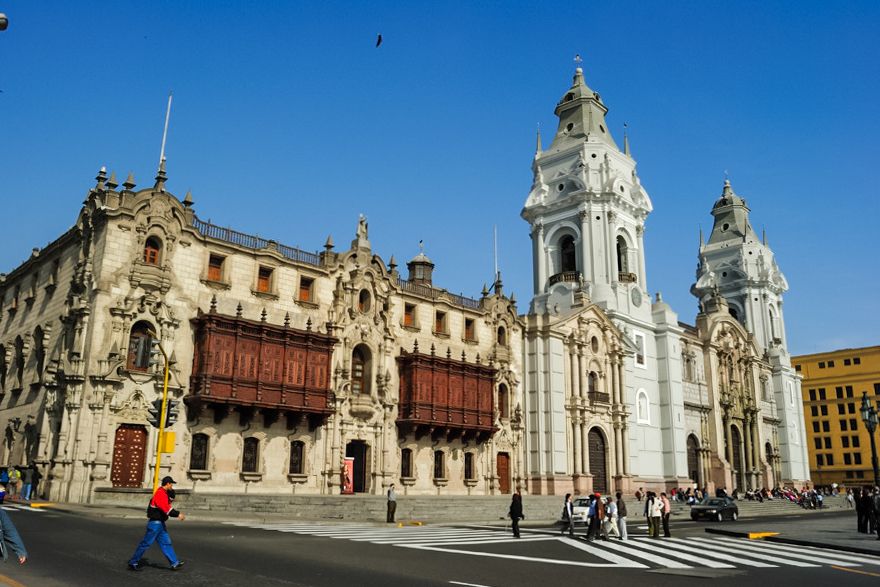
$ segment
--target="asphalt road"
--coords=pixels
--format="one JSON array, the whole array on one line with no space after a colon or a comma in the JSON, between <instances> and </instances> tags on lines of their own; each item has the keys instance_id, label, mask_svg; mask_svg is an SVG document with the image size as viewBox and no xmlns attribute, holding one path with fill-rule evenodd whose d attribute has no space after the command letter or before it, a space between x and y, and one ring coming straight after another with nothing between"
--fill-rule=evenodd
<instances>
[{"instance_id":1,"label":"asphalt road","mask_svg":"<svg viewBox=\"0 0 880 587\"><path fill-rule=\"evenodd\" d=\"M589 544L561 536L555 527L526 527L521 540L515 540L503 526L406 526L402 528L371 524L324 525L315 523L267 524L263 527L174 520L168 523L176 550L187 566L179 572L170 571L156 546L148 552L143 571L137 573L126 570L126 561L142 536L145 522L125 519L89 517L69 513L8 510L29 547L30 560L22 567L11 560L0 567L0 584L34 586L136 586L141 585L222 586L371 586L452 585L496 587L575 584L592 581L613 585L634 581L641 585L679 585L709 580L722 585L741 585L752 581L772 582L774 587L843 584L850 586L880 584L880 558L782 545L769 545L705 534L705 525L685 521L674 524L674 540L639 538L641 523L630 524L633 541Z\"/></svg>"}]
</instances>

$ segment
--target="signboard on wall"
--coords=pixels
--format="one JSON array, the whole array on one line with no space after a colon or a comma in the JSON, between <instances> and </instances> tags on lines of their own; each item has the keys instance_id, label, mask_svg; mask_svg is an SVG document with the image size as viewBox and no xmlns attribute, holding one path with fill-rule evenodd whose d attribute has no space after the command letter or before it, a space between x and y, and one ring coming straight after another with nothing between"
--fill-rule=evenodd
<instances>
[{"instance_id":1,"label":"signboard on wall","mask_svg":"<svg viewBox=\"0 0 880 587\"><path fill-rule=\"evenodd\" d=\"M354 492L353 478L354 468L354 457L345 457L342 473L341 494L353 494Z\"/></svg>"}]
</instances>

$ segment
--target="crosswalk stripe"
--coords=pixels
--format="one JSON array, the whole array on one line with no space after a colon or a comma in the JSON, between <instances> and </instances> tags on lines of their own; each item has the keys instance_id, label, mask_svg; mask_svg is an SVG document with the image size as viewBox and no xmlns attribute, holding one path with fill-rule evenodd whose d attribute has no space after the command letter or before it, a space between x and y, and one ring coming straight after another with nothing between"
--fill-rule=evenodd
<instances>
[{"instance_id":1,"label":"crosswalk stripe","mask_svg":"<svg viewBox=\"0 0 880 587\"><path fill-rule=\"evenodd\" d=\"M683 569L692 568L691 566L680 562L676 560L663 557L646 552L639 549L605 541L601 542L597 541L590 544L598 548L615 550L635 557L655 563L668 568L678 568Z\"/></svg>"},{"instance_id":2,"label":"crosswalk stripe","mask_svg":"<svg viewBox=\"0 0 880 587\"><path fill-rule=\"evenodd\" d=\"M722 537L718 539L731 544L736 544L739 549L745 549L746 551L769 552L778 552L785 556L798 559L812 561L818 556L822 557L820 562L850 567L860 565L853 563L851 559L846 560L834 557L832 552L826 551L820 554L814 553L792 552L792 548L781 551L777 549L767 548L767 543L762 543L746 542L742 539Z\"/></svg>"},{"instance_id":3,"label":"crosswalk stripe","mask_svg":"<svg viewBox=\"0 0 880 587\"><path fill-rule=\"evenodd\" d=\"M740 556L732 556L729 549L722 549L724 552L714 552L709 547L703 548L701 546L700 554L704 556L715 558L722 560L727 560L745 566L760 568L775 568L777 565L746 559ZM687 540L679 538L669 538L667 540L682 544L682 548L693 548L693 544Z\"/></svg>"},{"instance_id":4,"label":"crosswalk stripe","mask_svg":"<svg viewBox=\"0 0 880 587\"><path fill-rule=\"evenodd\" d=\"M665 555L684 560L688 562L712 568L735 568L735 565L707 560L704 552L699 553L700 557L696 556L696 553L685 550L676 550L658 545L656 539L641 538L636 541L640 543L650 544L650 548L652 552L658 552Z\"/></svg>"},{"instance_id":5,"label":"crosswalk stripe","mask_svg":"<svg viewBox=\"0 0 880 587\"><path fill-rule=\"evenodd\" d=\"M1 505L2 509L9 511L21 511L33 513L34 512L41 513L45 513L45 510L41 508L32 508L29 506L7 505Z\"/></svg>"},{"instance_id":6,"label":"crosswalk stripe","mask_svg":"<svg viewBox=\"0 0 880 587\"><path fill-rule=\"evenodd\" d=\"M822 565L807 563L777 555L777 553L766 554L766 553L748 551L744 554L752 558L769 561L775 563L784 564L799 567L818 567ZM704 538L695 537L690 540L714 549L722 549L727 548L729 551L729 545L718 546L711 541Z\"/></svg>"},{"instance_id":7,"label":"crosswalk stripe","mask_svg":"<svg viewBox=\"0 0 880 587\"><path fill-rule=\"evenodd\" d=\"M605 560L619 567L638 568L648 568L647 565L616 554L615 553L596 549L590 545L578 540L570 538L562 538L561 541L574 548L585 551L592 555ZM597 565L589 565L592 566L599 566Z\"/></svg>"},{"instance_id":8,"label":"crosswalk stripe","mask_svg":"<svg viewBox=\"0 0 880 587\"><path fill-rule=\"evenodd\" d=\"M823 557L829 554L836 556L840 556L840 551L815 547L797 545L797 546L780 543L765 541L760 542L763 547L769 550L780 552L786 552L793 548L797 548L798 552L807 553L811 553L818 557ZM859 562L874 565L880 565L880 557L856 554L851 552L846 552L846 558L848 562Z\"/></svg>"}]
</instances>

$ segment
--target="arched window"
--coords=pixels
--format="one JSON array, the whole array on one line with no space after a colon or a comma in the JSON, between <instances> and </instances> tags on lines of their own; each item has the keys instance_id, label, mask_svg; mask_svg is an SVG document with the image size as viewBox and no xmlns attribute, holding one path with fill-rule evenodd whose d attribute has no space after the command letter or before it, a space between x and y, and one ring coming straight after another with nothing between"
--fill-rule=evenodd
<instances>
[{"instance_id":1,"label":"arched window","mask_svg":"<svg viewBox=\"0 0 880 587\"><path fill-rule=\"evenodd\" d=\"M774 340L780 338L777 332L776 318L773 310L772 306L768 308L769 325L770 329L771 339Z\"/></svg>"},{"instance_id":2,"label":"arched window","mask_svg":"<svg viewBox=\"0 0 880 587\"><path fill-rule=\"evenodd\" d=\"M506 384L502 383L498 385L498 398L499 418L505 419L509 417L509 399L508 388Z\"/></svg>"},{"instance_id":3,"label":"arched window","mask_svg":"<svg viewBox=\"0 0 880 587\"><path fill-rule=\"evenodd\" d=\"M408 448L401 449L401 472L400 474L402 478L413 478L412 459L412 450Z\"/></svg>"},{"instance_id":4,"label":"arched window","mask_svg":"<svg viewBox=\"0 0 880 587\"><path fill-rule=\"evenodd\" d=\"M369 311L371 306L371 297L370 293L367 289L363 289L359 291L358 302L358 309L361 313L365 313Z\"/></svg>"},{"instance_id":5,"label":"arched window","mask_svg":"<svg viewBox=\"0 0 880 587\"><path fill-rule=\"evenodd\" d=\"M146 372L149 368L150 354L152 338L150 334L153 330L152 326L148 322L140 321L135 324L132 328L129 340L127 367L129 370Z\"/></svg>"},{"instance_id":6,"label":"arched window","mask_svg":"<svg viewBox=\"0 0 880 587\"><path fill-rule=\"evenodd\" d=\"M575 242L574 238L569 235L564 235L559 242L560 270L562 272L572 272L577 271L576 253Z\"/></svg>"},{"instance_id":7,"label":"arched window","mask_svg":"<svg viewBox=\"0 0 880 587\"><path fill-rule=\"evenodd\" d=\"M197 433L193 435L191 445L190 470L207 470L209 439L208 435L201 433Z\"/></svg>"},{"instance_id":8,"label":"arched window","mask_svg":"<svg viewBox=\"0 0 880 587\"><path fill-rule=\"evenodd\" d=\"M497 330L497 345L506 345L507 343L506 330L504 326L499 326Z\"/></svg>"},{"instance_id":9,"label":"arched window","mask_svg":"<svg viewBox=\"0 0 880 587\"><path fill-rule=\"evenodd\" d=\"M434 452L434 468L433 475L435 479L445 479L445 454L442 450L438 450Z\"/></svg>"},{"instance_id":10,"label":"arched window","mask_svg":"<svg viewBox=\"0 0 880 587\"><path fill-rule=\"evenodd\" d=\"M644 389L639 389L637 393L636 403L637 405L637 420L639 423L650 424L649 403L647 393Z\"/></svg>"},{"instance_id":11,"label":"arched window","mask_svg":"<svg viewBox=\"0 0 880 587\"><path fill-rule=\"evenodd\" d=\"M598 380L598 376L596 372L591 371L588 375L588 391L591 395L599 392Z\"/></svg>"},{"instance_id":12,"label":"arched window","mask_svg":"<svg viewBox=\"0 0 880 587\"><path fill-rule=\"evenodd\" d=\"M304 474L304 450L305 444L301 441L292 441L290 444L289 474L294 475L300 475Z\"/></svg>"},{"instance_id":13,"label":"arched window","mask_svg":"<svg viewBox=\"0 0 880 587\"><path fill-rule=\"evenodd\" d=\"M145 264L156 266L160 265L161 241L156 237L152 236L147 239L144 248L144 253L143 260Z\"/></svg>"},{"instance_id":14,"label":"arched window","mask_svg":"<svg viewBox=\"0 0 880 587\"><path fill-rule=\"evenodd\" d=\"M618 235L616 243L617 259L617 267L619 273L629 273L628 260L628 247L625 239L622 235Z\"/></svg>"},{"instance_id":15,"label":"arched window","mask_svg":"<svg viewBox=\"0 0 880 587\"><path fill-rule=\"evenodd\" d=\"M252 437L244 439L241 471L247 473L254 473L258 472L258 468L259 446L260 442L258 438Z\"/></svg>"},{"instance_id":16,"label":"arched window","mask_svg":"<svg viewBox=\"0 0 880 587\"><path fill-rule=\"evenodd\" d=\"M353 393L357 394L370 392L371 367L371 357L369 349L364 345L359 345L352 351L352 368L351 366L352 379L351 388Z\"/></svg>"}]
</instances>

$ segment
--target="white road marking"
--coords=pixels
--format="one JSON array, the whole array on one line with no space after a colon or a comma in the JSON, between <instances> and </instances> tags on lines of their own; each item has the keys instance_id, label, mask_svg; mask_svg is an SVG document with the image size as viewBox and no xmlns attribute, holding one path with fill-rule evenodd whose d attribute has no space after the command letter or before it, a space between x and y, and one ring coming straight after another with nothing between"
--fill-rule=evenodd
<instances>
[{"instance_id":1,"label":"white road marking","mask_svg":"<svg viewBox=\"0 0 880 587\"><path fill-rule=\"evenodd\" d=\"M777 552L781 555L788 557L802 560L813 561L817 558L817 554L811 553L804 553L795 551L796 546L783 551L766 548L766 544L762 542L755 542L751 541L747 542L743 539L720 537L719 539L726 543L735 544L738 549L748 552L758 552L765 553L769 551L772 553ZM820 555L822 563L835 564L839 566L851 567L860 565L854 563L850 560L845 560L841 558L833 558L832 552L826 551Z\"/></svg>"},{"instance_id":2,"label":"white road marking","mask_svg":"<svg viewBox=\"0 0 880 587\"><path fill-rule=\"evenodd\" d=\"M769 561L775 563L784 564L799 567L819 567L820 565L809 563L804 563L793 559L780 556L775 556L777 553L764 554L766 553L748 551L744 552L740 549L741 553L752 558ZM714 544L709 540L704 538L695 537L689 539L702 545L711 546L715 549L730 547L727 545L720 545Z\"/></svg>"},{"instance_id":3,"label":"white road marking","mask_svg":"<svg viewBox=\"0 0 880 587\"><path fill-rule=\"evenodd\" d=\"M711 547L703 547L701 544L699 552L703 556L710 557L722 560L727 560L741 565L762 568L775 568L777 565L745 559L740 556L733 556L730 549L718 547L724 552L714 552ZM679 538L668 538L667 540L682 544L683 548L693 549L693 544L686 540Z\"/></svg>"},{"instance_id":4,"label":"white road marking","mask_svg":"<svg viewBox=\"0 0 880 587\"><path fill-rule=\"evenodd\" d=\"M660 542L656 539L643 538L639 538L636 543L644 543L650 546L651 551L667 556L684 560L688 562L712 568L735 568L735 565L717 562L705 559L706 553L702 552L695 552L688 549L676 550L672 548L661 546L667 541Z\"/></svg>"},{"instance_id":5,"label":"white road marking","mask_svg":"<svg viewBox=\"0 0 880 587\"><path fill-rule=\"evenodd\" d=\"M669 558L658 556L632 546L625 546L607 541L596 541L592 543L595 547L604 549L607 548L645 560L649 561L667 568L678 568L683 569L692 568L691 566Z\"/></svg>"}]
</instances>

